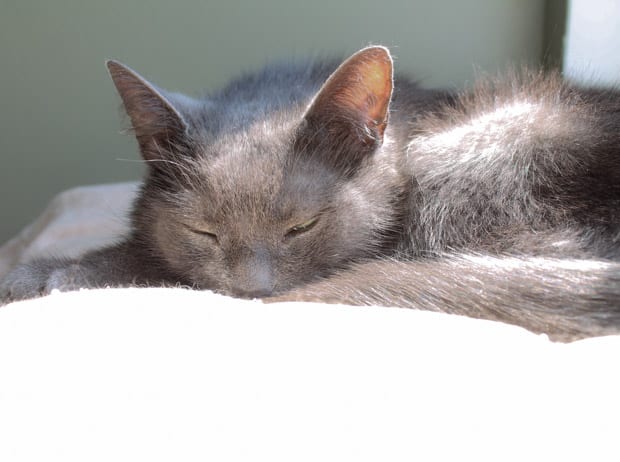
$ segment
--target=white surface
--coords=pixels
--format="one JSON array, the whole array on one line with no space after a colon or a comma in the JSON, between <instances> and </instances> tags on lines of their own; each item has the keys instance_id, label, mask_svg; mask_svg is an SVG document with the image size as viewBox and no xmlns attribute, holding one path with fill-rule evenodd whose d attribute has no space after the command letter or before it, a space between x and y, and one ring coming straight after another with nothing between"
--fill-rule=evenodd
<instances>
[{"instance_id":1,"label":"white surface","mask_svg":"<svg viewBox=\"0 0 620 462\"><path fill-rule=\"evenodd\" d=\"M556 460L619 460L620 376L618 364L620 337L596 338L569 344L556 344L512 326L433 313L387 308L357 308L300 304L268 305L178 289L113 289L61 294L0 308L0 461L205 461L261 460L270 461Z\"/></svg>"},{"instance_id":2,"label":"white surface","mask_svg":"<svg viewBox=\"0 0 620 462\"><path fill-rule=\"evenodd\" d=\"M568 10L567 27L564 48L564 73L573 80L581 83L608 86L620 86L620 0L570 0Z\"/></svg>"}]
</instances>

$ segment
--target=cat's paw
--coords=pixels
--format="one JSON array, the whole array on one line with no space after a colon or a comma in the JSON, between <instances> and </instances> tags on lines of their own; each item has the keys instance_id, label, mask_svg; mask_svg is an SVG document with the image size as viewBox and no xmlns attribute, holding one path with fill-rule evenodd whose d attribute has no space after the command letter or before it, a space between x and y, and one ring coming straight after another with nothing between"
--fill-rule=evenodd
<instances>
[{"instance_id":1,"label":"cat's paw","mask_svg":"<svg viewBox=\"0 0 620 462\"><path fill-rule=\"evenodd\" d=\"M47 262L35 262L21 265L12 270L0 283L0 306L15 301L38 297L49 294L53 290L70 291L89 286L86 269L78 264L70 264L63 266L57 266Z\"/></svg>"},{"instance_id":2,"label":"cat's paw","mask_svg":"<svg viewBox=\"0 0 620 462\"><path fill-rule=\"evenodd\" d=\"M13 301L36 297L42 295L46 286L47 274L39 268L30 264L24 264L17 267L10 272L5 277L0 283L0 304L6 304Z\"/></svg>"}]
</instances>

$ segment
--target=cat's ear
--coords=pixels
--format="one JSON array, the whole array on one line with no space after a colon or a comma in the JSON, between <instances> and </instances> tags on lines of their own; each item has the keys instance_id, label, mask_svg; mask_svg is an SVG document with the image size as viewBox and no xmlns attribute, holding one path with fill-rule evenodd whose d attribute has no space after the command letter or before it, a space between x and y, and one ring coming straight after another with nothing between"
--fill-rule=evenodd
<instances>
[{"instance_id":1,"label":"cat's ear","mask_svg":"<svg viewBox=\"0 0 620 462\"><path fill-rule=\"evenodd\" d=\"M316 95L305 116L306 124L310 130L320 131L334 142L346 142L355 144L363 151L375 148L382 143L384 134L388 121L388 113L393 87L393 63L389 52L385 47L374 46L360 50L342 63L326 82Z\"/></svg>"},{"instance_id":2,"label":"cat's ear","mask_svg":"<svg viewBox=\"0 0 620 462\"><path fill-rule=\"evenodd\" d=\"M184 136L187 132L188 126L183 116L163 93L133 70L116 61L108 60L106 65L116 88L123 102L124 107L129 117L144 160L157 160L165 157Z\"/></svg>"}]
</instances>

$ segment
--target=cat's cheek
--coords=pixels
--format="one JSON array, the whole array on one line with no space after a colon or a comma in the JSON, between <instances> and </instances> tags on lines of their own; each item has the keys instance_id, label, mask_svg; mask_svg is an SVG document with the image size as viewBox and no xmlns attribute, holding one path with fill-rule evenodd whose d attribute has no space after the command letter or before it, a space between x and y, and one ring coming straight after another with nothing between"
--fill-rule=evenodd
<instances>
[{"instance_id":1,"label":"cat's cheek","mask_svg":"<svg viewBox=\"0 0 620 462\"><path fill-rule=\"evenodd\" d=\"M343 260L363 256L373 246L377 236L381 231L387 221L391 219L392 209L386 200L382 200L383 196L379 194L369 195L360 185L350 184L343 188L338 198L338 214L334 217L331 243Z\"/></svg>"},{"instance_id":2,"label":"cat's cheek","mask_svg":"<svg viewBox=\"0 0 620 462\"><path fill-rule=\"evenodd\" d=\"M170 225L175 221L160 219L155 225L155 238L159 252L163 257L169 267L177 274L182 274L193 283L202 288L210 288L212 277L209 273L216 261L221 260L221 256L207 236L198 236L180 226Z\"/></svg>"},{"instance_id":3,"label":"cat's cheek","mask_svg":"<svg viewBox=\"0 0 620 462\"><path fill-rule=\"evenodd\" d=\"M332 234L321 233L318 237L311 239L300 238L297 242L290 246L286 250L276 261L274 267L275 281L273 293L281 293L305 284L328 273L330 268L337 266L340 260L338 245L334 247L335 240Z\"/></svg>"}]
</instances>

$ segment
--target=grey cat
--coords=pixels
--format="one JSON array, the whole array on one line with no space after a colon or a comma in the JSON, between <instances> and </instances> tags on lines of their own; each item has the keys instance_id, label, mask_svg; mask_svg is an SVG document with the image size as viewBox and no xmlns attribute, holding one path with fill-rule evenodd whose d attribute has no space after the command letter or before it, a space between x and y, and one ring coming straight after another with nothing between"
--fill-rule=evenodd
<instances>
[{"instance_id":1,"label":"grey cat","mask_svg":"<svg viewBox=\"0 0 620 462\"><path fill-rule=\"evenodd\" d=\"M577 88L566 83L556 74L512 71L502 78L486 78L464 93L422 90L405 77L393 76L393 64L388 49L369 46L342 62L317 60L303 63L274 65L235 80L221 91L199 100L161 90L124 65L110 60L108 68L132 124L148 172L132 211L132 232L120 243L73 260L42 259L16 268L0 286L0 300L5 302L44 294L55 288L143 285L182 285L247 298L263 298L267 301L298 300L401 306L507 321L562 340L620 332L620 92Z\"/></svg>"}]
</instances>

